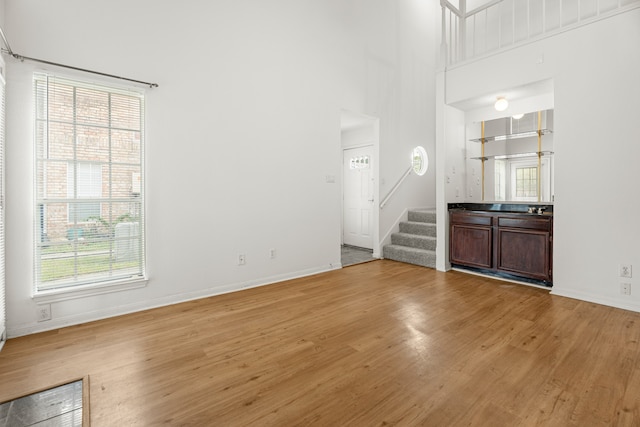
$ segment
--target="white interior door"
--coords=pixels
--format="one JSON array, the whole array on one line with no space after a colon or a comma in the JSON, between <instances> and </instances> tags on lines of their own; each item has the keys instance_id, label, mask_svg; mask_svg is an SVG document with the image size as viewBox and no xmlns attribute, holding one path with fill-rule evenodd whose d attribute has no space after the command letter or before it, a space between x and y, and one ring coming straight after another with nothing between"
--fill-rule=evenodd
<instances>
[{"instance_id":1,"label":"white interior door","mask_svg":"<svg viewBox=\"0 0 640 427\"><path fill-rule=\"evenodd\" d=\"M343 168L344 190L343 199L343 244L350 245L369 249L373 249L373 216L374 202L373 146L367 146L358 148L347 149L343 150Z\"/></svg>"}]
</instances>

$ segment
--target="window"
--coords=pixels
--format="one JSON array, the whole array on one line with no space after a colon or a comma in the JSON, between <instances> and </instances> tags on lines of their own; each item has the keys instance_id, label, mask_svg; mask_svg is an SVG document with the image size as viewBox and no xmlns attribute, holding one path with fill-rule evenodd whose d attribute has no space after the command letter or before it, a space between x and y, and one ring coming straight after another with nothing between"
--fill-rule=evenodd
<instances>
[{"instance_id":1,"label":"window","mask_svg":"<svg viewBox=\"0 0 640 427\"><path fill-rule=\"evenodd\" d=\"M515 167L515 184L516 198L520 199L525 198L537 198L537 181L538 167Z\"/></svg>"},{"instance_id":2,"label":"window","mask_svg":"<svg viewBox=\"0 0 640 427\"><path fill-rule=\"evenodd\" d=\"M370 167L370 160L369 156L366 155L362 156L352 157L350 160L350 169L369 169Z\"/></svg>"},{"instance_id":3,"label":"window","mask_svg":"<svg viewBox=\"0 0 640 427\"><path fill-rule=\"evenodd\" d=\"M101 202L92 201L102 198L102 166L98 164L76 162L78 163L69 162L67 166L67 196L69 200L80 199L92 199L83 203L70 203L68 207L68 223L74 223L87 222L101 217ZM78 180L75 179L77 170Z\"/></svg>"},{"instance_id":4,"label":"window","mask_svg":"<svg viewBox=\"0 0 640 427\"><path fill-rule=\"evenodd\" d=\"M412 168L415 173L420 176L424 175L428 168L428 157L425 149L420 146L416 146L412 151Z\"/></svg>"},{"instance_id":5,"label":"window","mask_svg":"<svg viewBox=\"0 0 640 427\"><path fill-rule=\"evenodd\" d=\"M504 178L508 186L506 193L509 195L509 200L518 201L550 201L550 196L552 193L552 185L550 171L551 157L544 157L541 161L541 167L540 174L538 174L538 162L537 158L522 159L518 158L511 159L506 161L505 171L509 176ZM538 184L538 178L542 180ZM537 194L540 189L541 193Z\"/></svg>"},{"instance_id":6,"label":"window","mask_svg":"<svg viewBox=\"0 0 640 427\"><path fill-rule=\"evenodd\" d=\"M144 94L136 91L100 86L37 73L34 77L35 116L35 229L35 292L138 279L144 276L144 180L143 161L144 137Z\"/></svg>"}]
</instances>

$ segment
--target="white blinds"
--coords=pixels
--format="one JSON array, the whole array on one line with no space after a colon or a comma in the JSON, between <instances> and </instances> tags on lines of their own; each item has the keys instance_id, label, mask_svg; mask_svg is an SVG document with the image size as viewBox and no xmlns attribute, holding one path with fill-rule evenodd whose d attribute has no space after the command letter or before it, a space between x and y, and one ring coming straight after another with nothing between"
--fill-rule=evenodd
<instances>
[{"instance_id":1,"label":"white blinds","mask_svg":"<svg viewBox=\"0 0 640 427\"><path fill-rule=\"evenodd\" d=\"M34 77L35 111L35 234L36 260L35 264L36 292L74 286L125 280L144 276L144 205L143 200L144 96L141 92L94 85L37 73Z\"/></svg>"},{"instance_id":2,"label":"white blinds","mask_svg":"<svg viewBox=\"0 0 640 427\"><path fill-rule=\"evenodd\" d=\"M4 192L4 157L5 135L5 97L4 62L0 61L0 151L0 350L6 339L6 317L5 282L5 253L4 222L4 205L5 201Z\"/></svg>"}]
</instances>

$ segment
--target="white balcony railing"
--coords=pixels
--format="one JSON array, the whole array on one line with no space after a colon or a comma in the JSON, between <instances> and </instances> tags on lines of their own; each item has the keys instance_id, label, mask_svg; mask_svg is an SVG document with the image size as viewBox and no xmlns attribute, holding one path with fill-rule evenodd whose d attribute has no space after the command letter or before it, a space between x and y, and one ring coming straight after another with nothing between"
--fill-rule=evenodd
<instances>
[{"instance_id":1,"label":"white balcony railing","mask_svg":"<svg viewBox=\"0 0 640 427\"><path fill-rule=\"evenodd\" d=\"M441 48L444 64L451 65L496 51L573 27L586 24L602 18L640 6L640 0L492 0L477 8L467 11L467 0L441 0L442 14L442 44Z\"/></svg>"}]
</instances>

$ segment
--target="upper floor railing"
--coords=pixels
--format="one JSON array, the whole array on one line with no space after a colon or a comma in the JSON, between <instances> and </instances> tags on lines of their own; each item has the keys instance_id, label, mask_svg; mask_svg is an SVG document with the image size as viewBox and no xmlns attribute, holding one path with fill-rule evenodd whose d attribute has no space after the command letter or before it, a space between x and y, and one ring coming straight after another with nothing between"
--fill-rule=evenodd
<instances>
[{"instance_id":1,"label":"upper floor railing","mask_svg":"<svg viewBox=\"0 0 640 427\"><path fill-rule=\"evenodd\" d=\"M468 11L467 0L441 0L442 16L442 42L441 49L442 59L446 65L454 64L563 30L588 23L620 12L640 6L640 0L491 0L483 5Z\"/></svg>"}]
</instances>

